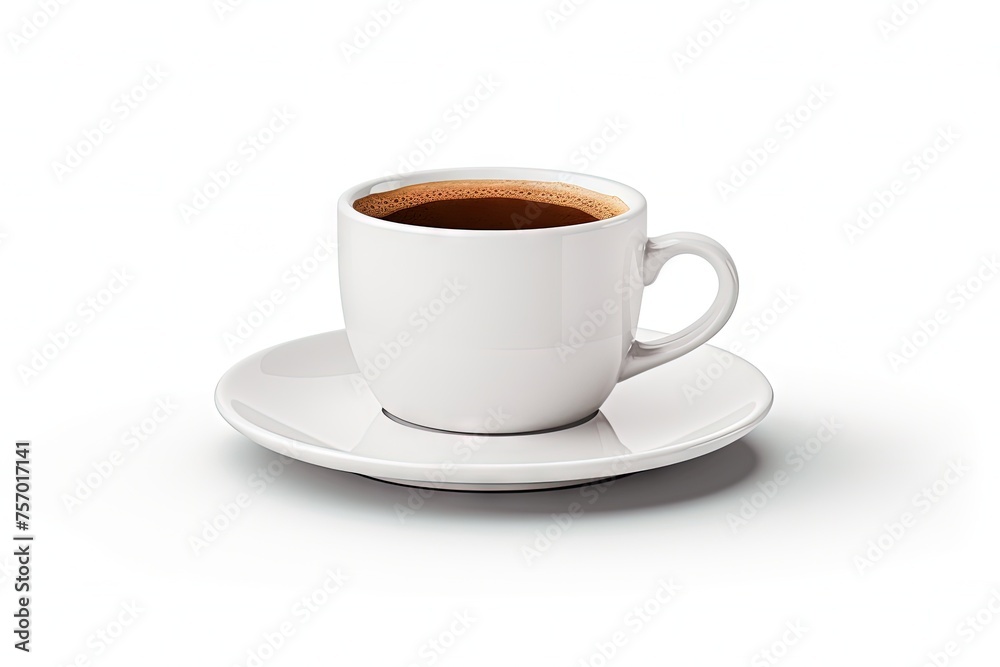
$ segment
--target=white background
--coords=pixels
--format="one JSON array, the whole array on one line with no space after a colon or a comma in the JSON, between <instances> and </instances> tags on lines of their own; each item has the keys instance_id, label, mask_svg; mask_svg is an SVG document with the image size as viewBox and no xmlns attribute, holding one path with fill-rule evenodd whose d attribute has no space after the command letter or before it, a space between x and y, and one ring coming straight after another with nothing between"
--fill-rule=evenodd
<instances>
[{"instance_id":1,"label":"white background","mask_svg":"<svg viewBox=\"0 0 1000 667\"><path fill-rule=\"evenodd\" d=\"M783 665L922 664L954 642L947 664L994 665L1000 650L1000 613L998 540L997 347L1000 279L976 283L982 263L1000 249L996 188L1000 5L982 0L927 2L887 35L891 0L690 2L589 1L558 22L553 2L404 1L387 26L348 59L343 49L386 3L246 2L221 16L211 0L157 3L98 0L64 4L35 34L23 25L41 11L32 0L4 4L0 56L0 274L3 314L2 495L10 503L14 438L33 440L33 653L12 649L12 557L2 548L3 664L252 664L266 636L289 622L295 631L263 665L707 665L771 664L761 651L771 649ZM703 459L621 480L591 505L580 489L501 496L438 493L404 523L393 508L411 497L407 489L294 463L260 493L254 474L275 456L238 435L215 414L212 395L216 379L240 357L283 341L341 327L336 259L324 260L301 286L282 277L314 252L318 238L335 238L335 198L353 184L402 167L520 165L587 171L632 184L650 200L650 234L687 230L713 235L733 253L743 279L740 305L715 344L739 343L776 388L776 407L752 436ZM676 330L702 311L715 288L708 268L693 260L673 262L645 299L642 326ZM247 340L228 346L224 337L276 288L286 299ZM897 178L906 190L853 243L844 229ZM771 137L779 149L725 201L717 185ZM253 500L208 547L196 551L189 541L241 493ZM188 222L180 210L233 158L242 171ZM350 580L307 620L292 607L338 569ZM824 418L838 422L837 434L799 471L785 457L816 434ZM267 125L276 107L295 117L252 161L239 146ZM113 130L67 175L54 167L107 117ZM930 147L942 127L959 136L915 181L904 164ZM890 360L938 309L948 318L905 364ZM833 94L791 135L777 125L822 86ZM159 398L177 406L134 451L122 435L151 418ZM65 500L117 450L120 464L72 509ZM914 501L957 461L967 470L928 505ZM81 303L102 297L116 269L131 277L95 317ZM109 647L99 638L132 602L142 609ZM753 495L781 470L790 476L771 499ZM563 530L553 518L582 500L586 511ZM679 66L676 56L702 33L703 52ZM667 604L654 599L661 578L682 588ZM524 558L540 532L555 536L537 559ZM752 497L761 507L744 525L731 520ZM897 538L885 531L907 511L916 518ZM858 562L879 539L887 549L866 568ZM625 641L608 660L599 651L618 631ZM784 289L794 303L778 316L769 310ZM459 637L448 635L455 616L475 619ZM62 350L50 346L71 323L79 327ZM139 92L148 66L166 74ZM981 287L970 301L952 290ZM417 151L439 127L433 150ZM980 631L964 620L982 610ZM122 118L123 93L136 107ZM633 607L655 611L637 623ZM477 107L461 118L453 105ZM725 8L730 24L712 24Z\"/></svg>"}]
</instances>

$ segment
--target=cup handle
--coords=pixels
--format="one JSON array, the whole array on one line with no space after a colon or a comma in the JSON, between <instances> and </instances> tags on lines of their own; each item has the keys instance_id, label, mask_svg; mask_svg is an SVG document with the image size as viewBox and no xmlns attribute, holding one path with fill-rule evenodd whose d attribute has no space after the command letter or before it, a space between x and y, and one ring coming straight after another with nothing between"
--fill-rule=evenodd
<instances>
[{"instance_id":1,"label":"cup handle","mask_svg":"<svg viewBox=\"0 0 1000 667\"><path fill-rule=\"evenodd\" d=\"M663 265L672 258L686 253L705 259L716 271L718 278L718 292L712 305L699 319L683 330L651 342L633 341L626 355L619 378L621 381L686 354L705 342L717 333L729 319L735 308L739 286L736 268L730 255L721 245L709 237L695 233L679 232L648 239L645 248L642 270L643 285L649 285L655 281Z\"/></svg>"}]
</instances>

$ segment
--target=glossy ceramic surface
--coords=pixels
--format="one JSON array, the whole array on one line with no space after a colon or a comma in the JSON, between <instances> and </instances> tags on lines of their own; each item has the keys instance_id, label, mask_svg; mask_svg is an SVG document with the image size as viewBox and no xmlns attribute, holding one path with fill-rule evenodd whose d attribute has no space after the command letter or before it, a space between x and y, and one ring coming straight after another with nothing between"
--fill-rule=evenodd
<instances>
[{"instance_id":1,"label":"glossy ceramic surface","mask_svg":"<svg viewBox=\"0 0 1000 667\"><path fill-rule=\"evenodd\" d=\"M414 486L460 490L505 491L561 487L647 470L684 461L717 450L747 434L764 418L772 403L772 389L763 375L748 362L706 344L677 360L618 384L595 417L573 428L532 435L460 435L415 428L398 423L386 416L360 375L344 331L334 331L281 344L240 361L223 376L216 389L216 405L222 416L237 430L259 444L285 456L330 468ZM700 396L685 395L684 386L696 387L699 377L713 378ZM641 339L655 339L663 334L639 330Z\"/></svg>"},{"instance_id":2,"label":"glossy ceramic surface","mask_svg":"<svg viewBox=\"0 0 1000 667\"><path fill-rule=\"evenodd\" d=\"M564 426L594 414L620 381L686 354L712 337L726 323L736 304L738 281L732 259L721 245L702 235L680 232L647 239L645 197L627 185L591 175L518 168L477 168L421 172L368 182L346 192L338 203L338 244L341 298L347 333L362 375L383 408L407 422L444 430L472 433L485 431L492 411L503 409L508 417L491 432L520 433ZM562 227L509 230L440 229L395 223L363 215L351 206L360 197L413 184L458 179L502 179L569 183L621 199L630 210L609 219ZM681 332L645 343L634 342L644 288L656 279L664 263L682 253L703 257L717 272L719 288L715 301L701 317Z\"/></svg>"}]
</instances>

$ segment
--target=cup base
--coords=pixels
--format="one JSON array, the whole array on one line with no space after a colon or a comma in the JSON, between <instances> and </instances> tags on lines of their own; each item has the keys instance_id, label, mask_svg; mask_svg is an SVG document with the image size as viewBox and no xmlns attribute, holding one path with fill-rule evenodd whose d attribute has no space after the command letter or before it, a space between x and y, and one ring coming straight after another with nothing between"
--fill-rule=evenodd
<instances>
[{"instance_id":1,"label":"cup base","mask_svg":"<svg viewBox=\"0 0 1000 667\"><path fill-rule=\"evenodd\" d=\"M501 437L514 436L535 435L555 432L572 428L579 426L588 422L598 415L599 410L583 418L568 424L539 430L515 432L490 432L482 433L472 432L454 431L425 426L405 420L396 416L382 408L382 411L384 415L395 422L408 427L432 432L459 435L482 437Z\"/></svg>"}]
</instances>

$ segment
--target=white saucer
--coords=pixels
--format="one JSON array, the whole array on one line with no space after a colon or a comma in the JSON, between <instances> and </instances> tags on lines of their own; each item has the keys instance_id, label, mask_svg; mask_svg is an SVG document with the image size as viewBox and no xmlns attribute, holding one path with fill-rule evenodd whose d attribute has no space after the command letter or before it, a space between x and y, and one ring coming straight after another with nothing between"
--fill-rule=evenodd
<instances>
[{"instance_id":1,"label":"white saucer","mask_svg":"<svg viewBox=\"0 0 1000 667\"><path fill-rule=\"evenodd\" d=\"M674 464L715 451L747 434L766 416L774 395L766 378L747 361L706 344L679 359L620 383L593 419L571 428L532 435L461 435L411 427L388 418L365 385L351 353L345 332L341 330L288 342L257 353L237 363L221 379L216 390L216 409L235 429L258 444L289 457L317 465L406 485L450 490L511 491L565 487ZM654 339L664 334L639 330L639 339ZM685 396L684 385L705 390L699 395ZM725 369L715 356L724 354L731 364Z\"/></svg>"}]
</instances>

